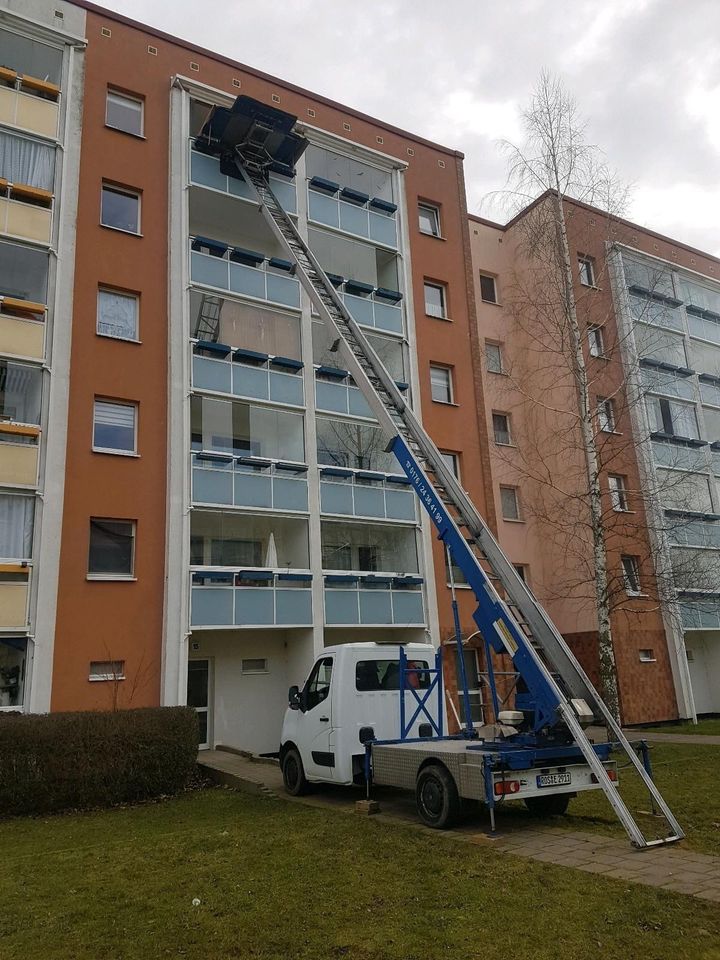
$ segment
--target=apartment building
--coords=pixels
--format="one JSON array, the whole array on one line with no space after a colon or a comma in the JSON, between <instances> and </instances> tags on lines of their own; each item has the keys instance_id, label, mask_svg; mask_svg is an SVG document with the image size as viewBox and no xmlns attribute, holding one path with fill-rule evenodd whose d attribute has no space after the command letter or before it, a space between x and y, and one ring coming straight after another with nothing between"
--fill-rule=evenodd
<instances>
[{"instance_id":1,"label":"apartment building","mask_svg":"<svg viewBox=\"0 0 720 960\"><path fill-rule=\"evenodd\" d=\"M494 517L461 155L306 91L81 1L20 5L0 4L0 29L18 36L6 88L15 105L0 116L2 139L31 141L55 159L54 179L23 185L36 191L29 202L9 170L1 257L25 257L28 282L19 290L15 260L0 261L0 349L6 369L0 466L7 521L0 524L2 666L7 688L0 709L61 710L189 703L200 713L202 744L224 743L262 752L276 750L288 685L302 681L317 654L328 644L358 640L445 640L453 631L445 558L366 403L337 358L332 342L241 181L226 175L205 148L203 132L212 110L245 95L295 115L309 143L293 178L272 174L272 187L483 514ZM56 118L31 134L17 103ZM472 597L461 595L462 628L472 633ZM58 62L54 71L38 59L44 43ZM18 209L36 232L25 238L18 233Z\"/></svg>"},{"instance_id":2,"label":"apartment building","mask_svg":"<svg viewBox=\"0 0 720 960\"><path fill-rule=\"evenodd\" d=\"M613 641L623 718L626 723L660 721L718 711L720 563L719 437L720 308L717 259L581 203L567 200L564 207L575 268L575 293L595 417L594 432L601 474ZM528 254L528 225L549 198L541 197L505 225L470 217L479 327L485 353L485 397L500 540L593 678L598 679L598 650L591 529L587 504L587 473L578 421L578 395L567 360L567 332L558 316L547 265Z\"/></svg>"}]
</instances>

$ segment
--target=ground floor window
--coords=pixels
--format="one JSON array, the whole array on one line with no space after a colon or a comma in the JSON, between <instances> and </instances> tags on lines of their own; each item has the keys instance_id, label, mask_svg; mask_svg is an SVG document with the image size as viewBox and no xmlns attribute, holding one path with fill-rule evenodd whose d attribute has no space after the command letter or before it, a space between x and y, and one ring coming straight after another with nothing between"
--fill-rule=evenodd
<instances>
[{"instance_id":1,"label":"ground floor window","mask_svg":"<svg viewBox=\"0 0 720 960\"><path fill-rule=\"evenodd\" d=\"M23 638L2 637L0 641L0 708L22 707L26 666L26 654L27 640Z\"/></svg>"}]
</instances>

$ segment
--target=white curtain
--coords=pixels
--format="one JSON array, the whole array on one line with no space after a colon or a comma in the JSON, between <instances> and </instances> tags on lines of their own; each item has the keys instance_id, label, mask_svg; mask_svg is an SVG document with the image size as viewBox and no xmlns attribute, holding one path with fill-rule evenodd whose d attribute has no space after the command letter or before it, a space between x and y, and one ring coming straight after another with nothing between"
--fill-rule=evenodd
<instances>
[{"instance_id":1,"label":"white curtain","mask_svg":"<svg viewBox=\"0 0 720 960\"><path fill-rule=\"evenodd\" d=\"M109 291L101 290L98 294L98 333L123 339L135 339L137 335L137 298L135 297Z\"/></svg>"},{"instance_id":2,"label":"white curtain","mask_svg":"<svg viewBox=\"0 0 720 960\"><path fill-rule=\"evenodd\" d=\"M50 191L53 191L55 153L54 148L44 144L2 132L0 136L0 177L13 183L27 185Z\"/></svg>"},{"instance_id":3,"label":"white curtain","mask_svg":"<svg viewBox=\"0 0 720 960\"><path fill-rule=\"evenodd\" d=\"M30 496L12 495L2 494L0 498L0 558L11 560L31 560L32 552L33 525L34 513L34 498Z\"/></svg>"}]
</instances>

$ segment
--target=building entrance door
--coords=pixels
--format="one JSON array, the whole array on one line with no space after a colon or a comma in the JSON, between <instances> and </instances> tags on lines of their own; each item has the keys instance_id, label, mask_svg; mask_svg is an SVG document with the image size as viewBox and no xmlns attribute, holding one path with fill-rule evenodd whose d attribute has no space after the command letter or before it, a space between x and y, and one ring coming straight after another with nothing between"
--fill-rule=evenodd
<instances>
[{"instance_id":1,"label":"building entrance door","mask_svg":"<svg viewBox=\"0 0 720 960\"><path fill-rule=\"evenodd\" d=\"M199 727L199 749L209 749L212 741L211 680L211 661L207 659L193 659L188 662L187 701L187 705L195 709L198 715Z\"/></svg>"}]
</instances>

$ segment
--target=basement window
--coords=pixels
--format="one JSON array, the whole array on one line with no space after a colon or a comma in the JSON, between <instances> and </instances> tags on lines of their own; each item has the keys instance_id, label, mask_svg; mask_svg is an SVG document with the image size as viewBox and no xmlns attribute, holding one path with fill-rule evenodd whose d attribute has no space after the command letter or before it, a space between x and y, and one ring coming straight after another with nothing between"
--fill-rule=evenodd
<instances>
[{"instance_id":1,"label":"basement window","mask_svg":"<svg viewBox=\"0 0 720 960\"><path fill-rule=\"evenodd\" d=\"M268 673L268 662L266 658L245 658L241 660L241 673L244 675L261 674Z\"/></svg>"},{"instance_id":2,"label":"basement window","mask_svg":"<svg viewBox=\"0 0 720 960\"><path fill-rule=\"evenodd\" d=\"M656 659L654 655L654 650L651 648L644 649L639 649L639 658L640 662L656 662Z\"/></svg>"},{"instance_id":3,"label":"basement window","mask_svg":"<svg viewBox=\"0 0 720 960\"><path fill-rule=\"evenodd\" d=\"M125 660L116 660L114 661L94 661L90 662L89 676L88 677L89 681L102 681L125 680Z\"/></svg>"}]
</instances>

